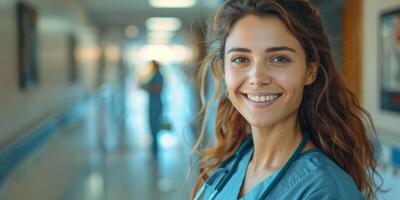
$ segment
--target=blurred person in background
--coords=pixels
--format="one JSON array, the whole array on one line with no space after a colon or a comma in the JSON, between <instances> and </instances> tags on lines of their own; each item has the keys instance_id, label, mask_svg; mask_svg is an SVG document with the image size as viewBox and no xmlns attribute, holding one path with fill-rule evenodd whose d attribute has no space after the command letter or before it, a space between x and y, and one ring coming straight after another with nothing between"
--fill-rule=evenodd
<instances>
[{"instance_id":1,"label":"blurred person in background","mask_svg":"<svg viewBox=\"0 0 400 200\"><path fill-rule=\"evenodd\" d=\"M218 100L214 133L216 137L215 146L204 150L200 164L200 175L192 193L194 199L311 199L375 199L375 185L373 176L376 171L376 160L373 153L373 146L367 135L369 125L373 125L368 113L363 109L353 93L348 89L338 69L335 65L331 48L323 27L318 9L306 0L228 0L217 10L211 28L215 38L210 44L213 48L200 68L201 86L204 90L206 73L211 70L216 81L217 91L214 100ZM200 144L203 132L197 144Z\"/></svg>"},{"instance_id":2,"label":"blurred person in background","mask_svg":"<svg viewBox=\"0 0 400 200\"><path fill-rule=\"evenodd\" d=\"M142 85L142 88L146 90L149 94L149 111L148 115L152 138L152 152L154 156L158 156L158 149L159 145L158 138L158 133L161 129L161 118L163 110L163 105L161 99L161 94L162 92L164 79L160 71L160 64L157 60L153 60L149 62L151 69L153 67L154 73L150 79L146 84Z\"/></svg>"}]
</instances>

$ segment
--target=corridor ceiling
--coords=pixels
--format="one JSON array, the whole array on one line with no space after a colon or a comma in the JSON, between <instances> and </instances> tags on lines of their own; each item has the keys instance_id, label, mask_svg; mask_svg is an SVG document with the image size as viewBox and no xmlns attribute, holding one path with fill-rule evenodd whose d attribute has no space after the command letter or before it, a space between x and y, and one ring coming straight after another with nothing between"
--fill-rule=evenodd
<instances>
[{"instance_id":1,"label":"corridor ceiling","mask_svg":"<svg viewBox=\"0 0 400 200\"><path fill-rule=\"evenodd\" d=\"M155 8L150 6L148 0L83 0L82 3L85 8L88 12L89 19L97 26L100 27L121 26L121 27L133 24L139 27L143 27L146 19L153 17L178 17L182 22L184 27L188 27L193 26L193 24L201 20L208 19L212 13L216 8L218 0L198 0L194 7L186 8Z\"/></svg>"}]
</instances>

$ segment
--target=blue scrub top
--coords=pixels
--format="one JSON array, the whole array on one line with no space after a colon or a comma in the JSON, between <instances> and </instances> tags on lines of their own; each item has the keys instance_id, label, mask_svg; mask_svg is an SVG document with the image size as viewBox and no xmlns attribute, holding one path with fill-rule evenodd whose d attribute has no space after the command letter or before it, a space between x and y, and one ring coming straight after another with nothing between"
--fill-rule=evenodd
<instances>
[{"instance_id":1,"label":"blue scrub top","mask_svg":"<svg viewBox=\"0 0 400 200\"><path fill-rule=\"evenodd\" d=\"M313 149L301 153L297 159L288 170L279 182L273 189L268 198L269 199L286 199L327 200L341 199L342 200L353 200L366 199L362 193L357 188L354 182L350 176L330 159L319 149ZM279 172L279 170L275 172L240 198L238 198L242 184L244 180L248 165L252 155L252 151L249 151L241 160L236 171L221 191L216 195L215 200L237 199L244 200L251 200L258 199ZM206 186L202 200L207 200L214 190L216 184ZM222 178L222 174L216 177L214 183L216 183ZM228 163L228 168L230 167Z\"/></svg>"}]
</instances>

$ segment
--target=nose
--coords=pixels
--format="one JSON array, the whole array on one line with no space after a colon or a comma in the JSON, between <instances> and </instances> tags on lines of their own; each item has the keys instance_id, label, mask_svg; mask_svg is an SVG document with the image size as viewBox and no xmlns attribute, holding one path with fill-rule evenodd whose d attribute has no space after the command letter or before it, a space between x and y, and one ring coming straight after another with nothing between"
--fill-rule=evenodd
<instances>
[{"instance_id":1,"label":"nose","mask_svg":"<svg viewBox=\"0 0 400 200\"><path fill-rule=\"evenodd\" d=\"M251 67L248 73L248 80L250 84L250 85L257 86L262 86L267 85L271 83L271 77L268 68L265 63L259 62L255 62Z\"/></svg>"}]
</instances>

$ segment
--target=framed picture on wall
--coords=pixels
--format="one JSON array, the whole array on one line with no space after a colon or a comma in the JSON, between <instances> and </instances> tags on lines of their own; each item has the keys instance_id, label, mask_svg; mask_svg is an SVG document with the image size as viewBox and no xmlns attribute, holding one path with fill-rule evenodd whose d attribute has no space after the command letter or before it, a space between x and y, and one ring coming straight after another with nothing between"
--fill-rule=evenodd
<instances>
[{"instance_id":1,"label":"framed picture on wall","mask_svg":"<svg viewBox=\"0 0 400 200\"><path fill-rule=\"evenodd\" d=\"M73 33L69 33L67 37L68 53L68 59L69 63L68 68L68 78L70 82L76 82L78 79L78 66L76 58L77 41L76 35Z\"/></svg>"},{"instance_id":2,"label":"framed picture on wall","mask_svg":"<svg viewBox=\"0 0 400 200\"><path fill-rule=\"evenodd\" d=\"M381 109L386 110L398 112L400 113L400 7L399 9L383 13L380 18L379 36L380 56L379 54L380 82L381 97L380 99Z\"/></svg>"},{"instance_id":3,"label":"framed picture on wall","mask_svg":"<svg viewBox=\"0 0 400 200\"><path fill-rule=\"evenodd\" d=\"M37 22L38 18L37 11L31 6L23 2L19 2L16 4L17 30L18 56L19 86L23 89L37 84L39 80L38 73L38 45L37 26Z\"/></svg>"}]
</instances>

